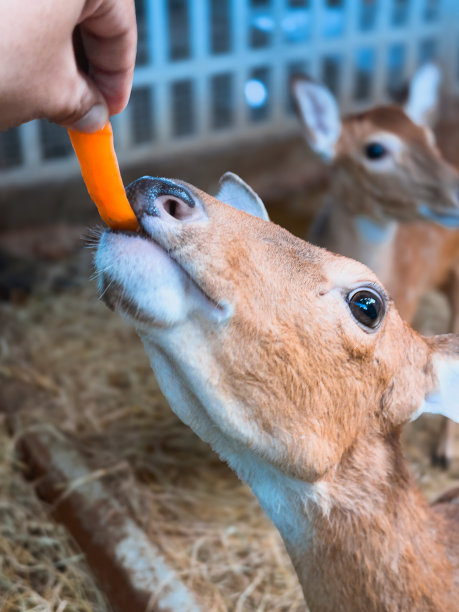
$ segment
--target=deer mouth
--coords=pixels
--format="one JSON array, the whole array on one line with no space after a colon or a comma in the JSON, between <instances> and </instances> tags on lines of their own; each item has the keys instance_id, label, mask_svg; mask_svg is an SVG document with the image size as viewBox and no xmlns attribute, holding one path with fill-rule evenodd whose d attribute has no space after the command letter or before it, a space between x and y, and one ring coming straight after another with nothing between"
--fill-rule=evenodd
<instances>
[{"instance_id":1,"label":"deer mouth","mask_svg":"<svg viewBox=\"0 0 459 612\"><path fill-rule=\"evenodd\" d=\"M169 250L152 238L140 224L138 229L134 232L122 230L106 230L100 240L95 259L96 269L99 273L99 298L112 310L117 311L138 323L148 324L155 327L167 327L174 322L178 315L194 308L213 312L220 319L227 316L229 308L212 297L188 270L184 268L174 255L173 251Z\"/></svg>"}]
</instances>

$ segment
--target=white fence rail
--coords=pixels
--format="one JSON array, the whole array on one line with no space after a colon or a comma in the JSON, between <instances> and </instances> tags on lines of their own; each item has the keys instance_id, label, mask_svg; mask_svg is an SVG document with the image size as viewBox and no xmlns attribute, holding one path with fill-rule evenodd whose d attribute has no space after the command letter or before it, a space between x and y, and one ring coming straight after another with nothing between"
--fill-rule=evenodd
<instances>
[{"instance_id":1,"label":"white fence rail","mask_svg":"<svg viewBox=\"0 0 459 612\"><path fill-rule=\"evenodd\" d=\"M126 110L113 119L117 150L121 163L158 158L180 151L194 151L220 143L229 144L258 135L280 135L296 129L288 88L291 73L304 71L328 84L337 95L344 111L356 110L373 102L386 100L406 81L420 63L430 59L439 61L444 71L448 94L459 95L459 0L136 0L139 28L139 46L132 98ZM47 122L35 121L0 134L0 184L47 181L74 173L78 170L65 131Z\"/></svg>"}]
</instances>

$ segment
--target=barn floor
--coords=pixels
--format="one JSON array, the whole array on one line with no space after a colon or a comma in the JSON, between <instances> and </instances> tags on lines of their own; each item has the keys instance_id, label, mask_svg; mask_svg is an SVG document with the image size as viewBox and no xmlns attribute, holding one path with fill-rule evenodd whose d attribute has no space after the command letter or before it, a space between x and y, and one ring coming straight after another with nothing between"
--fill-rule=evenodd
<instances>
[{"instance_id":1,"label":"barn floor","mask_svg":"<svg viewBox=\"0 0 459 612\"><path fill-rule=\"evenodd\" d=\"M197 592L207 592L208 609L216 612L233 611L299 612L305 610L299 587L279 537L247 487L240 483L231 471L173 415L159 391L142 346L132 329L97 300L96 282L87 282L91 272L91 252L80 243L81 228L64 227L5 235L1 239L2 251L7 254L12 277L0 279L3 300L0 304L0 380L18 379L32 392L20 410L23 427L58 428L70 434L90 465L126 510L152 538L187 585ZM21 477L21 467L13 454L14 441L7 431L5 419L0 419L0 609L5 612L24 610L61 612L65 610L103 612L109 609L77 547L61 526L57 526L49 517L46 508L36 498L31 484ZM406 451L420 487L430 500L459 481L459 442L456 438L455 459L448 474L430 466L429 460L439 426L437 418L422 418L407 429ZM448 313L440 297L433 293L425 303L417 323L426 331L441 332Z\"/></svg>"}]
</instances>

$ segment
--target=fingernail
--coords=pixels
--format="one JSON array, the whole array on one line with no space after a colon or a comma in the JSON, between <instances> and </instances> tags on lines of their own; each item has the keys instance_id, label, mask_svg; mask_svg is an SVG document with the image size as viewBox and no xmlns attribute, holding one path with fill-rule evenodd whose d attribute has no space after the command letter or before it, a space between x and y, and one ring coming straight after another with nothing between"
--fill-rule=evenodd
<instances>
[{"instance_id":1,"label":"fingernail","mask_svg":"<svg viewBox=\"0 0 459 612\"><path fill-rule=\"evenodd\" d=\"M90 133L102 129L108 120L108 110L103 104L96 104L79 120L72 125L71 129L78 131Z\"/></svg>"}]
</instances>

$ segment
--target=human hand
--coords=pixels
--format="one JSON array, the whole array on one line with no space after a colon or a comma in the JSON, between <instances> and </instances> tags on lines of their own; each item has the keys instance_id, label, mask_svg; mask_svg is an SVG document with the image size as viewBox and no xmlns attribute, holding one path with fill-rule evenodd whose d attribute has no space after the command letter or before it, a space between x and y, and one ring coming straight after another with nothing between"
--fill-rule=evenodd
<instances>
[{"instance_id":1,"label":"human hand","mask_svg":"<svg viewBox=\"0 0 459 612\"><path fill-rule=\"evenodd\" d=\"M79 131L92 132L104 126L110 116L123 110L129 98L134 68L137 41L134 0L13 0L0 0L0 131L38 117L44 118ZM87 69L85 74L77 63L74 40L78 39L77 46L83 53Z\"/></svg>"}]
</instances>

